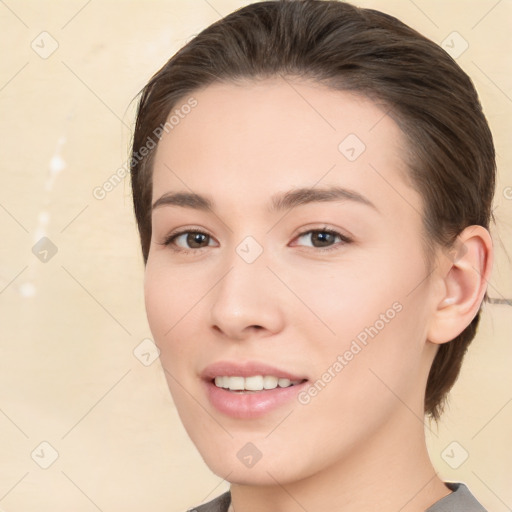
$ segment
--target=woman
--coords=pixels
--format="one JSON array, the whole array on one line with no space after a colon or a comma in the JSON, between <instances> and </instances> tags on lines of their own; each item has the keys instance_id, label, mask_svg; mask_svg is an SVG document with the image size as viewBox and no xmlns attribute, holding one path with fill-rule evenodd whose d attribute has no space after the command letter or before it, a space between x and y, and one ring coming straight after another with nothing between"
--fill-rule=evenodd
<instances>
[{"instance_id":1,"label":"woman","mask_svg":"<svg viewBox=\"0 0 512 512\"><path fill-rule=\"evenodd\" d=\"M424 415L439 418L446 395L458 376L464 353L475 334L494 256L488 229L495 181L495 156L492 137L471 80L443 49L388 14L336 1L298 0L254 3L209 26L175 54L144 88L138 108L131 162L132 188L145 265L145 292L148 320L180 419L209 468L232 484L229 492L194 510L203 511L429 511L484 511L465 485L441 481L429 460L424 438Z\"/></svg>"}]
</instances>

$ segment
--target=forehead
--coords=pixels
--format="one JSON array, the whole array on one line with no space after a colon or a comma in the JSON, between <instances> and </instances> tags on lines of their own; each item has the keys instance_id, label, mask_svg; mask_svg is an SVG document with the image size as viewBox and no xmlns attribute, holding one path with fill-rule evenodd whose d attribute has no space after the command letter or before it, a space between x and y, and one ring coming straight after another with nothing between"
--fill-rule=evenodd
<instances>
[{"instance_id":1,"label":"forehead","mask_svg":"<svg viewBox=\"0 0 512 512\"><path fill-rule=\"evenodd\" d=\"M310 81L278 77L255 82L235 83L217 83L196 91L173 107L173 127L163 134L158 146L154 162L153 199L170 190L193 190L227 198L230 192L244 193L246 202L253 198L263 202L272 192L296 187L335 184L358 190L371 197L407 194L414 194L402 178L406 172L405 155L405 138L399 127L388 114L388 109L363 96L347 91L338 91ZM194 108L179 109L192 98L196 101Z\"/></svg>"}]
</instances>

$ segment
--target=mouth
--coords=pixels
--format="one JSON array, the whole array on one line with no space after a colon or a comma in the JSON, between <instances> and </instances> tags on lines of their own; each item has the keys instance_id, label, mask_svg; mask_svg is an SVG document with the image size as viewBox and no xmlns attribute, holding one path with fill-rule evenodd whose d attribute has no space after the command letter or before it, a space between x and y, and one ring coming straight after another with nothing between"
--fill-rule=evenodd
<instances>
[{"instance_id":1,"label":"mouth","mask_svg":"<svg viewBox=\"0 0 512 512\"><path fill-rule=\"evenodd\" d=\"M218 388L225 389L232 392L239 393L253 393L271 390L278 388L286 388L298 385L307 381L307 379L303 379L291 380L287 378L282 378L272 375L253 375L248 377L238 376L217 376L210 381Z\"/></svg>"},{"instance_id":2,"label":"mouth","mask_svg":"<svg viewBox=\"0 0 512 512\"><path fill-rule=\"evenodd\" d=\"M206 367L201 374L205 393L210 403L218 412L239 420L249 420L259 418L279 409L283 406L293 404L297 394L307 386L309 382L308 378L276 367L254 361L238 362L220 361Z\"/></svg>"}]
</instances>

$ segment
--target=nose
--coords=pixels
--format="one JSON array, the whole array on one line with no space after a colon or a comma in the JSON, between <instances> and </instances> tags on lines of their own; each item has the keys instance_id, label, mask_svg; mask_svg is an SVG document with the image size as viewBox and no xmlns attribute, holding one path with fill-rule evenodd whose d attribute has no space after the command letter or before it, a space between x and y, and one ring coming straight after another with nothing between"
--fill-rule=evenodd
<instances>
[{"instance_id":1,"label":"nose","mask_svg":"<svg viewBox=\"0 0 512 512\"><path fill-rule=\"evenodd\" d=\"M283 329L284 321L283 299L284 286L267 266L265 258L261 255L255 262L248 263L236 253L229 261L230 265L229 270L224 275L211 293L211 328L223 334L225 338L239 341L252 337L266 337Z\"/></svg>"}]
</instances>

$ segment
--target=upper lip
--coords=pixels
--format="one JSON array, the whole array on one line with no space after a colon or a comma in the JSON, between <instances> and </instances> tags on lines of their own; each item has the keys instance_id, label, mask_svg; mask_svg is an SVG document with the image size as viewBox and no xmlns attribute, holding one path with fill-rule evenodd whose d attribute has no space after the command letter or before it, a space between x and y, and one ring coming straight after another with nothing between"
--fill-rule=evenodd
<instances>
[{"instance_id":1,"label":"upper lip","mask_svg":"<svg viewBox=\"0 0 512 512\"><path fill-rule=\"evenodd\" d=\"M306 377L294 374L288 371L263 363L255 361L237 362L223 361L219 361L207 366L201 373L201 377L206 380L212 380L218 376L237 376L248 377L257 375L268 376L274 376L280 378L286 378L292 381L303 380L307 379Z\"/></svg>"}]
</instances>

